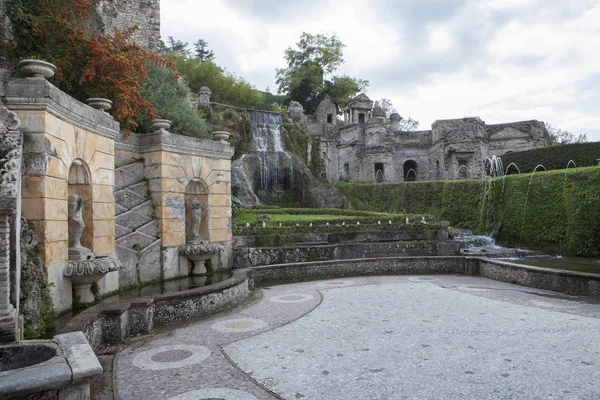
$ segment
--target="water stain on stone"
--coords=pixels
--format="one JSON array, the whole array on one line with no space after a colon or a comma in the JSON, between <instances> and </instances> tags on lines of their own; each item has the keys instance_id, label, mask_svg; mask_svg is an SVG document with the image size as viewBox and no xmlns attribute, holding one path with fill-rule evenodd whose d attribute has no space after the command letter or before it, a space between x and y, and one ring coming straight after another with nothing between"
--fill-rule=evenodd
<instances>
[{"instance_id":1,"label":"water stain on stone","mask_svg":"<svg viewBox=\"0 0 600 400\"><path fill-rule=\"evenodd\" d=\"M581 363L585 365L595 365L593 364L595 363L591 362L582 361Z\"/></svg>"},{"instance_id":2,"label":"water stain on stone","mask_svg":"<svg viewBox=\"0 0 600 400\"><path fill-rule=\"evenodd\" d=\"M505 359L505 361L509 362L513 362L512 361L511 359Z\"/></svg>"},{"instance_id":3,"label":"water stain on stone","mask_svg":"<svg viewBox=\"0 0 600 400\"><path fill-rule=\"evenodd\" d=\"M296 393L295 396L295 398L304 398L305 396L301 393Z\"/></svg>"},{"instance_id":4,"label":"water stain on stone","mask_svg":"<svg viewBox=\"0 0 600 400\"><path fill-rule=\"evenodd\" d=\"M302 349L295 349L294 352L298 353L302 353L305 351Z\"/></svg>"},{"instance_id":5,"label":"water stain on stone","mask_svg":"<svg viewBox=\"0 0 600 400\"><path fill-rule=\"evenodd\" d=\"M369 371L374 373L378 373L383 371L383 369L370 369Z\"/></svg>"},{"instance_id":6,"label":"water stain on stone","mask_svg":"<svg viewBox=\"0 0 600 400\"><path fill-rule=\"evenodd\" d=\"M322 375L328 375L331 373L329 371L325 370L323 372L322 370Z\"/></svg>"},{"instance_id":7,"label":"water stain on stone","mask_svg":"<svg viewBox=\"0 0 600 400\"><path fill-rule=\"evenodd\" d=\"M423 348L425 348L432 347L430 345L426 344L421 344L422 349Z\"/></svg>"},{"instance_id":8,"label":"water stain on stone","mask_svg":"<svg viewBox=\"0 0 600 400\"><path fill-rule=\"evenodd\" d=\"M472 371L465 371L465 374L473 375L475 373Z\"/></svg>"},{"instance_id":9,"label":"water stain on stone","mask_svg":"<svg viewBox=\"0 0 600 400\"><path fill-rule=\"evenodd\" d=\"M504 373L502 374L501 375L501 376L506 378L510 376L510 374L508 373Z\"/></svg>"}]
</instances>

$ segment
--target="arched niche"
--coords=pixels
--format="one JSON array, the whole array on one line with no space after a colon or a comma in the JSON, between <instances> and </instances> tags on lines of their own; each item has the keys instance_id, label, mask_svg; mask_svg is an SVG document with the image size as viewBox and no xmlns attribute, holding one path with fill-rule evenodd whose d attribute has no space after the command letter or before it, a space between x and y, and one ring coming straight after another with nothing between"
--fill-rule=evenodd
<instances>
[{"instance_id":1,"label":"arched niche","mask_svg":"<svg viewBox=\"0 0 600 400\"><path fill-rule=\"evenodd\" d=\"M415 160L408 160L404 163L403 167L404 171L404 181L415 181L417 180L418 172L418 166Z\"/></svg>"},{"instance_id":2,"label":"arched niche","mask_svg":"<svg viewBox=\"0 0 600 400\"><path fill-rule=\"evenodd\" d=\"M81 239L81 245L93 251L93 209L91 177L88 167L83 160L77 159L71 163L69 170L68 183L68 196L75 195L81 196L84 200L84 205L82 209L82 216L84 224L85 225Z\"/></svg>"},{"instance_id":3,"label":"arched niche","mask_svg":"<svg viewBox=\"0 0 600 400\"><path fill-rule=\"evenodd\" d=\"M185 190L185 213L186 235L186 242L190 242L194 236L193 233L193 221L192 214L194 213L193 204L196 200L200 203L202 210L201 220L199 232L200 236L206 241L210 241L209 218L209 192L207 184L202 179L195 178L188 183Z\"/></svg>"}]
</instances>

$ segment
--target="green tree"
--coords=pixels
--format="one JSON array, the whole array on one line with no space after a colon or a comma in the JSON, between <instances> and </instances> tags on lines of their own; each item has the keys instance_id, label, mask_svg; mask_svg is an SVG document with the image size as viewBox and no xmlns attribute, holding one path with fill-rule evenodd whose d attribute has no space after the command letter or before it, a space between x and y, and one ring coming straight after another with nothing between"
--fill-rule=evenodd
<instances>
[{"instance_id":1,"label":"green tree","mask_svg":"<svg viewBox=\"0 0 600 400\"><path fill-rule=\"evenodd\" d=\"M345 46L339 39L336 34L329 36L322 34L313 35L303 31L295 49L287 47L284 57L288 67L276 70L276 79L278 86L278 92L287 96L290 101L294 100L302 104L308 114L314 113L320 101L324 99L329 94L333 102L340 106L344 104L369 85L367 81L345 76L331 76L343 62L343 50Z\"/></svg>"},{"instance_id":2,"label":"green tree","mask_svg":"<svg viewBox=\"0 0 600 400\"><path fill-rule=\"evenodd\" d=\"M201 117L197 109L193 105L190 100L191 91L182 77L177 76L176 72L171 69L160 67L151 67L148 72L148 76L142 89L142 96L156 107L158 117L172 120L171 132L197 137L206 138L210 137L206 123ZM142 118L141 124L141 132L151 132L150 124L146 119Z\"/></svg>"},{"instance_id":3,"label":"green tree","mask_svg":"<svg viewBox=\"0 0 600 400\"><path fill-rule=\"evenodd\" d=\"M255 108L260 108L263 103L263 95L244 79L229 73L213 62L208 60L204 62L198 58L191 58L172 53L170 57L175 64L178 72L183 75L192 91L197 93L202 86L206 86L211 89L212 93L211 101L242 107Z\"/></svg>"},{"instance_id":4,"label":"green tree","mask_svg":"<svg viewBox=\"0 0 600 400\"><path fill-rule=\"evenodd\" d=\"M202 39L198 39L194 44L195 50L195 56L203 63L206 61L214 61L215 57L214 53L212 50L208 50L208 42Z\"/></svg>"},{"instance_id":5,"label":"green tree","mask_svg":"<svg viewBox=\"0 0 600 400\"><path fill-rule=\"evenodd\" d=\"M172 36L168 36L167 43L165 44L165 48L169 54L169 52L173 52L177 53L182 56L189 56L191 51L188 47L188 42L183 42L180 40L176 39Z\"/></svg>"},{"instance_id":6,"label":"green tree","mask_svg":"<svg viewBox=\"0 0 600 400\"><path fill-rule=\"evenodd\" d=\"M562 129L556 126L549 123L544 123L544 125L547 130L549 134L552 145L566 144L575 143L583 143L588 141L586 133L581 133L577 135L570 132Z\"/></svg>"},{"instance_id":7,"label":"green tree","mask_svg":"<svg viewBox=\"0 0 600 400\"><path fill-rule=\"evenodd\" d=\"M387 118L390 118L391 114L398 113L392 102L390 98L382 98L381 100L376 102L375 105L381 107ZM417 130L420 124L419 122L411 117L406 118L400 117L401 118L399 126L400 126L399 131L413 131Z\"/></svg>"}]
</instances>

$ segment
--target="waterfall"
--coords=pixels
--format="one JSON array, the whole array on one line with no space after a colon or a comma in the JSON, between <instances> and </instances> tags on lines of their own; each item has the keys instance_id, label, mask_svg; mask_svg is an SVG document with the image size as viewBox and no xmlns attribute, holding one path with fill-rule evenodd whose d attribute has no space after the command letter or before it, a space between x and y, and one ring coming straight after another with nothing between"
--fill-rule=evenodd
<instances>
[{"instance_id":1,"label":"waterfall","mask_svg":"<svg viewBox=\"0 0 600 400\"><path fill-rule=\"evenodd\" d=\"M280 114L266 111L250 110L246 110L246 114L252 125L251 132L251 138L249 152L253 152L258 155L260 162L258 163L259 171L259 181L255 188L264 191L274 189L289 189L293 180L293 166L290 156L284 149L281 134L281 127L282 119Z\"/></svg>"}]
</instances>

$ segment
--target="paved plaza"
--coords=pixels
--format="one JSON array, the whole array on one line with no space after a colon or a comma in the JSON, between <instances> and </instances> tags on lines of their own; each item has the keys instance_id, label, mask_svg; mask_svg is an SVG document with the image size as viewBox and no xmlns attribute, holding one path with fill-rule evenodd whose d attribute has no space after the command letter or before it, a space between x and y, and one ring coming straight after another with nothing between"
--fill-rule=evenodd
<instances>
[{"instance_id":1,"label":"paved plaza","mask_svg":"<svg viewBox=\"0 0 600 400\"><path fill-rule=\"evenodd\" d=\"M350 278L276 286L262 289L244 306L198 322L136 340L119 353L116 362L116 389L121 399L170 400L345 399L600 399L600 304L581 298L507 284L477 277L453 276L398 276L392 277Z\"/></svg>"}]
</instances>

